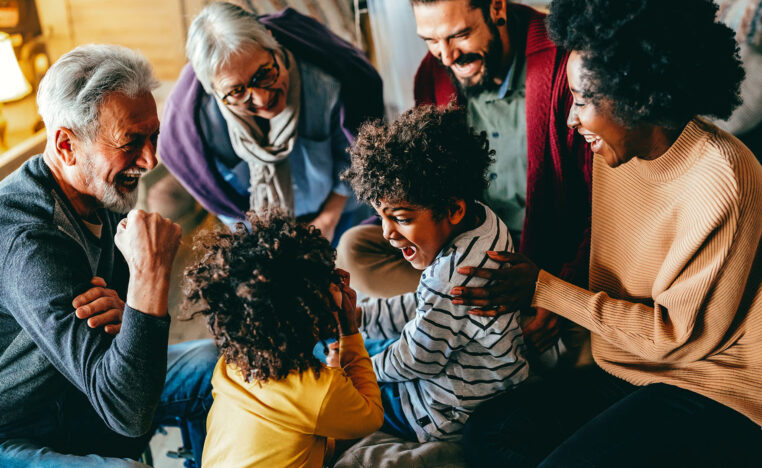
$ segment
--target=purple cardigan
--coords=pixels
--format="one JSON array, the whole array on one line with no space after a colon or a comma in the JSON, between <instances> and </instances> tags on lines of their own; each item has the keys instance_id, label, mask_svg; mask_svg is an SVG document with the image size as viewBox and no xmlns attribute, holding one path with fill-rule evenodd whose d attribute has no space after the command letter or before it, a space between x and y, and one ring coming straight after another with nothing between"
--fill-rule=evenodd
<instances>
[{"instance_id":1,"label":"purple cardigan","mask_svg":"<svg viewBox=\"0 0 762 468\"><path fill-rule=\"evenodd\" d=\"M341 82L342 126L351 143L360 125L367 120L383 117L384 110L381 78L360 51L328 30L324 25L288 7L278 14L260 16L260 21L270 30L277 41L295 55L298 59L310 62L337 78ZM210 212L237 218L248 209L249 200L238 193L223 179L217 168L207 145L199 131L198 115L201 98L205 92L195 75L191 66L187 64L182 71L176 84L165 105L157 151L161 160L191 194Z\"/></svg>"}]
</instances>

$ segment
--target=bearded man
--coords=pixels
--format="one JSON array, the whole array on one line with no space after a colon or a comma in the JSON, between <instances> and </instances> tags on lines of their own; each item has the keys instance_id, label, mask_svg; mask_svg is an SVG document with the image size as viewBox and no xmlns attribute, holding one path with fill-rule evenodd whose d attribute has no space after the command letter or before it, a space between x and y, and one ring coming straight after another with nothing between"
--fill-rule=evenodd
<instances>
[{"instance_id":1,"label":"bearded man","mask_svg":"<svg viewBox=\"0 0 762 468\"><path fill-rule=\"evenodd\" d=\"M0 466L145 466L133 460L144 450L155 426L179 417L188 422L194 452L199 461L205 433L204 421L211 402L211 377L218 353L210 339L167 347L169 320L167 312L170 273L181 235L179 226L157 215L134 210L140 176L157 164L155 149L160 126L151 90L158 86L146 59L124 47L89 45L68 52L52 66L40 84L37 103L48 132L44 154L33 157L0 184L0 366Z\"/></svg>"}]
</instances>

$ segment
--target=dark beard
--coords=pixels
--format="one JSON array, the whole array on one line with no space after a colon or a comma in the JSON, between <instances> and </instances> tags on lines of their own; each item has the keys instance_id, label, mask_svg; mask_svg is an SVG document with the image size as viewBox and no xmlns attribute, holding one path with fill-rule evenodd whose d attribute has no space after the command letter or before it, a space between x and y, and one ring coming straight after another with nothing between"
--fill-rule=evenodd
<instances>
[{"instance_id":1,"label":"dark beard","mask_svg":"<svg viewBox=\"0 0 762 468\"><path fill-rule=\"evenodd\" d=\"M475 54L467 54L458 58L454 63L463 64L468 63L474 59L484 58L484 73L481 79L476 83L468 85L461 82L452 71L450 67L446 68L453 82L455 82L461 94L468 98L474 97L485 91L489 91L498 89L500 85L495 82L495 79L502 79L505 77L501 75L503 48L502 43L499 38L499 32L496 26L491 22L486 22L492 34L485 57L480 57Z\"/></svg>"}]
</instances>

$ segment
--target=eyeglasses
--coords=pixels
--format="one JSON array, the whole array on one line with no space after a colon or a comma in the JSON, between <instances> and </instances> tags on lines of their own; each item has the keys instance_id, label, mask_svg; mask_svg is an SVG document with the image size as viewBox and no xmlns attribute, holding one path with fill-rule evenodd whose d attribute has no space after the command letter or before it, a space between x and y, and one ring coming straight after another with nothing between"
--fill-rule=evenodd
<instances>
[{"instance_id":1,"label":"eyeglasses","mask_svg":"<svg viewBox=\"0 0 762 468\"><path fill-rule=\"evenodd\" d=\"M254 88L265 89L274 85L278 81L280 69L277 60L273 51L269 49L272 59L272 63L268 65L259 68L252 76L247 85L239 85L235 87L221 98L222 102L227 105L232 106L240 105L248 101Z\"/></svg>"}]
</instances>

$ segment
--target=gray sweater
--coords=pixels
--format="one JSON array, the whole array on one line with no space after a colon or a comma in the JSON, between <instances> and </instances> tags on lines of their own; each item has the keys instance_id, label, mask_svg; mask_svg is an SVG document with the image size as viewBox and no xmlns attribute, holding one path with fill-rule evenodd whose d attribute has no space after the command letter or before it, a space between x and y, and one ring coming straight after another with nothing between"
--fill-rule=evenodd
<instances>
[{"instance_id":1,"label":"gray sweater","mask_svg":"<svg viewBox=\"0 0 762 468\"><path fill-rule=\"evenodd\" d=\"M100 329L92 329L74 315L73 298L89 288L92 276L100 276L124 298L128 279L128 267L114 244L114 236L121 215L102 209L97 212L103 224L100 239L85 226L55 181L42 156L35 156L0 183L0 438L33 436L32 432L42 426L57 424L57 418L75 418L74 410L66 406L68 400L88 403L106 426L119 434L131 437L142 435L149 431L164 383L166 368L169 319L153 317L125 306L121 332L114 338Z\"/></svg>"}]
</instances>

